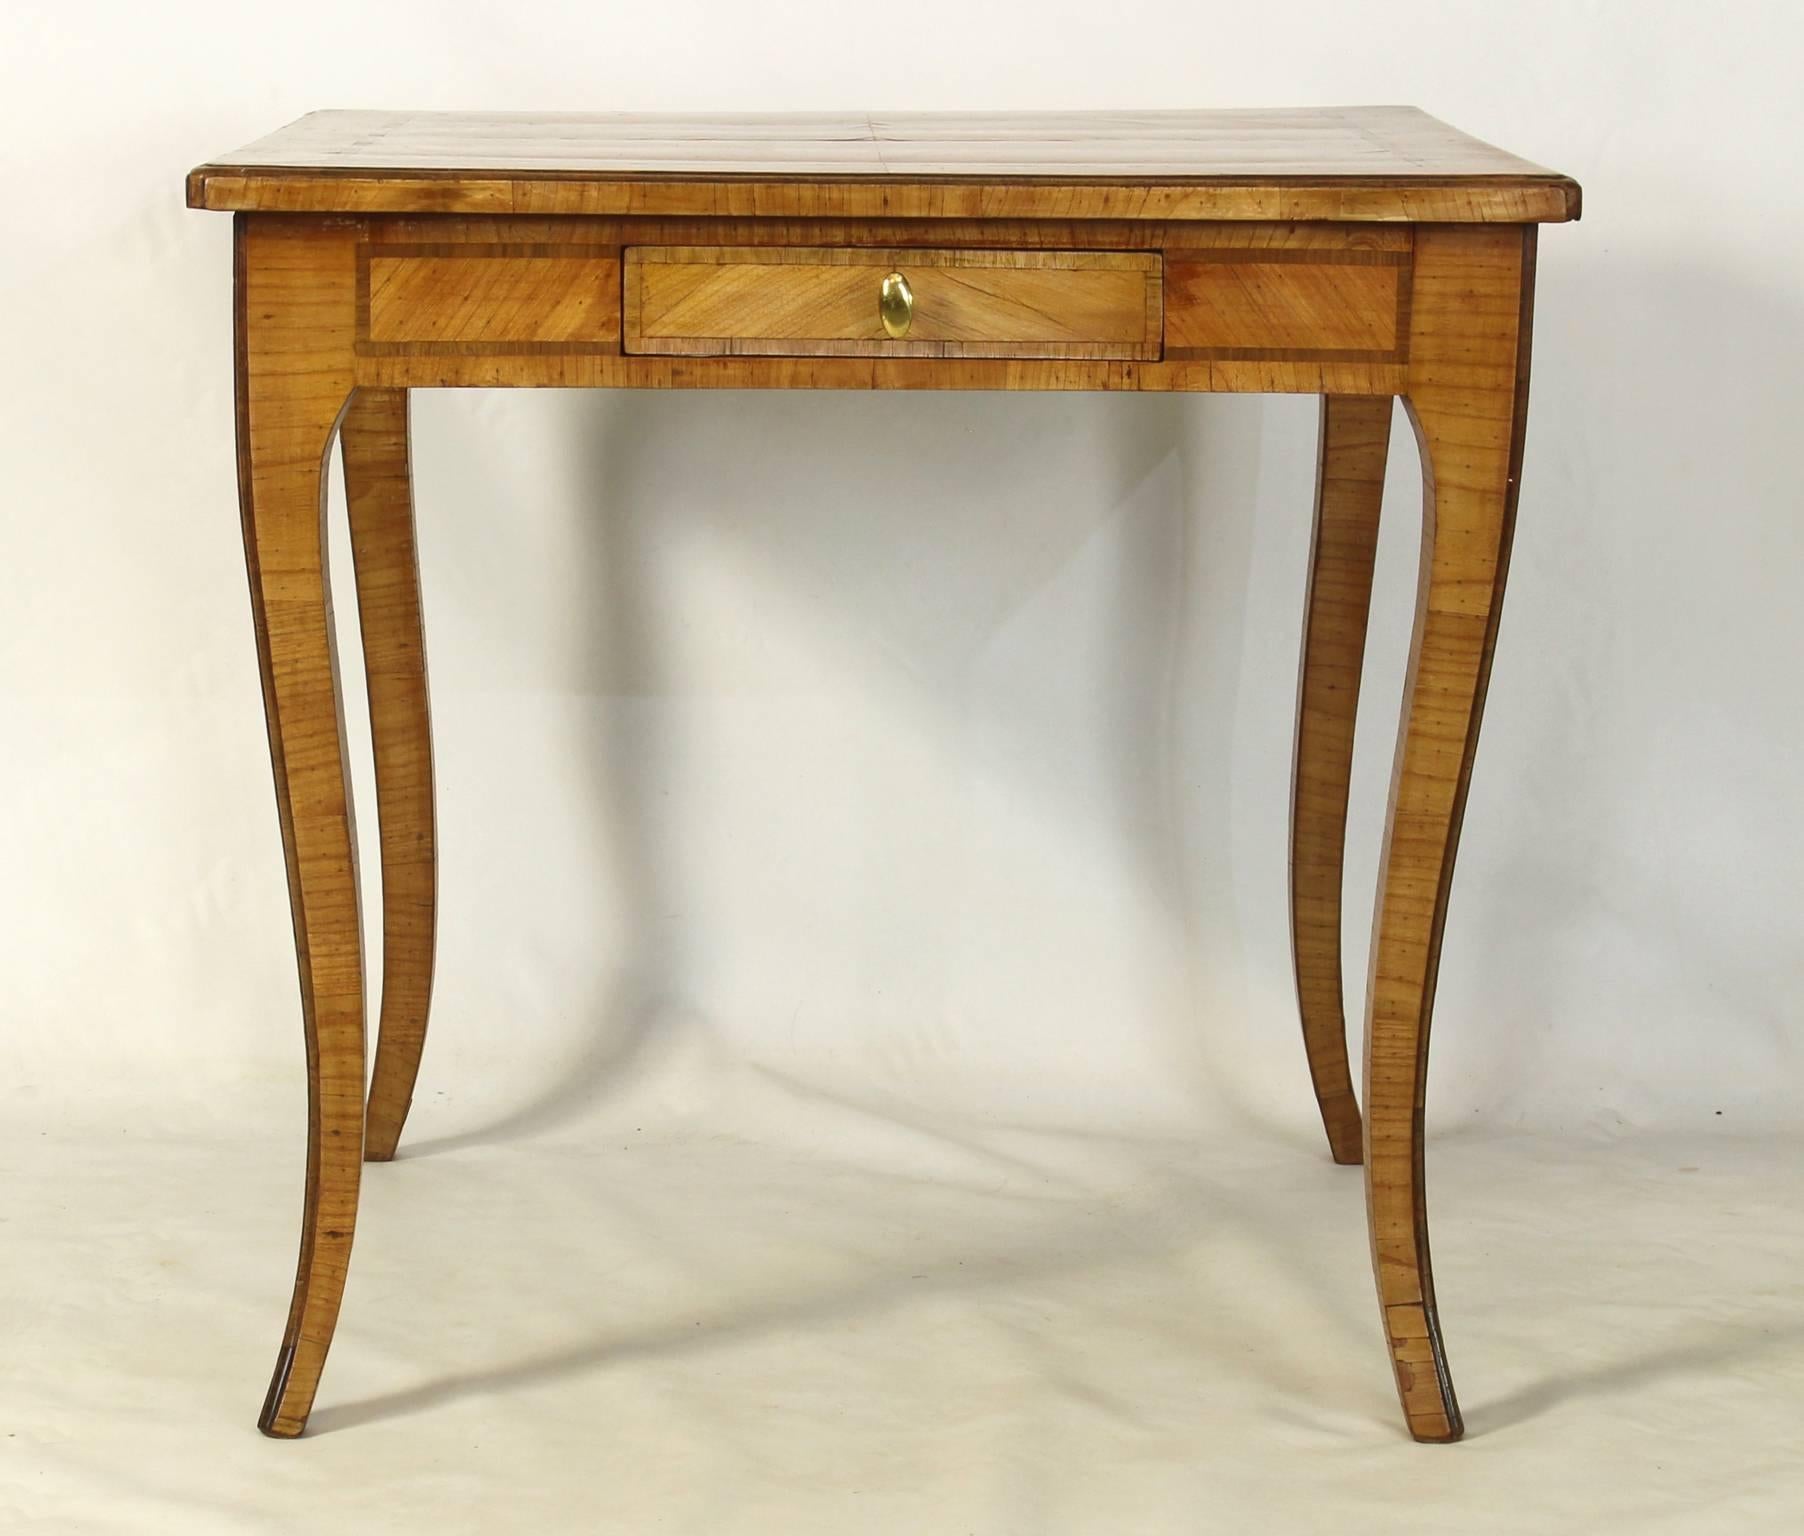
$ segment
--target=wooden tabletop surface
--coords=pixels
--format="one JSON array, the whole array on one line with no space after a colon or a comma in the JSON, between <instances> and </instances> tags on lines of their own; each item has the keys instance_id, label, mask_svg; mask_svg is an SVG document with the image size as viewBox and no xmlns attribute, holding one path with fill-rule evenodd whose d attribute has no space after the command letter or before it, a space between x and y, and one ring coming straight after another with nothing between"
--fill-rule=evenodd
<instances>
[{"instance_id":1,"label":"wooden tabletop surface","mask_svg":"<svg viewBox=\"0 0 1804 1536\"><path fill-rule=\"evenodd\" d=\"M1578 217L1580 192L1574 181L1474 139L1410 106L1082 113L675 115L318 111L190 173L188 201L206 209L262 211L840 216L1270 218L1552 222Z\"/></svg>"}]
</instances>

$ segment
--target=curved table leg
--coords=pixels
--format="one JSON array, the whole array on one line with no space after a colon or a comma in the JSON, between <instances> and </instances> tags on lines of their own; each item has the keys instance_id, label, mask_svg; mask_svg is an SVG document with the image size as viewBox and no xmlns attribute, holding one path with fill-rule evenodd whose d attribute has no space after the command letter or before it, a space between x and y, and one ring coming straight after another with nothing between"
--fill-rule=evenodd
<instances>
[{"instance_id":1,"label":"curved table leg","mask_svg":"<svg viewBox=\"0 0 1804 1536\"><path fill-rule=\"evenodd\" d=\"M259 1426L271 1436L297 1436L305 1424L335 1327L356 1220L364 1123L364 1010L361 929L355 850L324 539L324 463L350 390L350 244L240 218L236 243L237 406L241 516L297 949L309 1084L308 1154L301 1249L288 1323Z\"/></svg>"},{"instance_id":2,"label":"curved table leg","mask_svg":"<svg viewBox=\"0 0 1804 1536\"><path fill-rule=\"evenodd\" d=\"M411 484L407 390L359 388L353 396L340 429L369 703L380 830L383 952L379 1037L367 1106L365 1159L385 1162L393 1157L411 1102L427 1029L434 967L436 900L434 789L428 696Z\"/></svg>"},{"instance_id":3,"label":"curved table leg","mask_svg":"<svg viewBox=\"0 0 1804 1536\"><path fill-rule=\"evenodd\" d=\"M1317 485L1294 745L1290 859L1290 902L1293 961L1305 1047L1316 1097L1335 1163L1361 1162L1361 1119L1350 1072L1342 989L1341 937L1343 861L1351 764L1393 403L1390 397L1322 396Z\"/></svg>"},{"instance_id":4,"label":"curved table leg","mask_svg":"<svg viewBox=\"0 0 1804 1536\"><path fill-rule=\"evenodd\" d=\"M1535 229L1528 227L1421 226L1416 233L1407 403L1422 453L1425 493L1422 574L1380 884L1365 1062L1367 1191L1377 1287L1401 1402L1413 1437L1425 1441L1456 1441L1463 1428L1448 1369L1434 1293L1424 1190L1424 1098L1429 1030L1452 869L1495 643L1513 526L1526 405Z\"/></svg>"}]
</instances>

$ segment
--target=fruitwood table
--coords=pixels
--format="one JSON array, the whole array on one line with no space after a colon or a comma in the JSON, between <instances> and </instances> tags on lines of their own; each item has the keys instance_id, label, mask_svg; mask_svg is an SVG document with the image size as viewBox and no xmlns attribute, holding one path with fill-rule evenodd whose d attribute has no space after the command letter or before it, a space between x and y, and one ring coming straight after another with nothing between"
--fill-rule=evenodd
<instances>
[{"instance_id":1,"label":"fruitwood table","mask_svg":"<svg viewBox=\"0 0 1804 1536\"><path fill-rule=\"evenodd\" d=\"M1435 1308L1423 1190L1423 1100L1430 1018L1453 861L1497 630L1523 449L1537 224L1578 217L1577 185L1404 107L1072 115L557 116L317 112L188 177L190 206L234 212L238 493L296 941L309 1082L307 1177L297 1286L260 1427L280 1437L304 1430L333 1334L350 1254L362 1162L391 1159L411 1100L427 1021L435 929L434 797L409 463L408 390L425 387L542 386L1306 392L1322 396L1314 533L1299 690L1292 802L1291 913L1303 1040L1333 1159L1364 1167L1380 1308L1405 1418L1417 1440L1453 1441L1462 1431ZM1420 446L1425 500L1421 577L1377 904L1361 1115L1351 1082L1341 996L1340 887L1350 758L1393 397L1402 397ZM365 991L355 853L323 532L323 473L333 439L342 444L376 764L385 940L378 1047L366 1098Z\"/></svg>"}]
</instances>

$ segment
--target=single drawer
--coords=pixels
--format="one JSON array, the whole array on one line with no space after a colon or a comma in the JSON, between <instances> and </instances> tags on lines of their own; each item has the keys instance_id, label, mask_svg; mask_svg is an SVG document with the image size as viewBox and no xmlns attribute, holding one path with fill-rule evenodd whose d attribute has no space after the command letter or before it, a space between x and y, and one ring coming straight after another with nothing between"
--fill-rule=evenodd
<instances>
[{"instance_id":1,"label":"single drawer","mask_svg":"<svg viewBox=\"0 0 1804 1536\"><path fill-rule=\"evenodd\" d=\"M624 349L631 354L1120 359L1156 360L1160 353L1162 324L1161 257L1155 252L1120 252L641 246L626 249L624 272Z\"/></svg>"}]
</instances>

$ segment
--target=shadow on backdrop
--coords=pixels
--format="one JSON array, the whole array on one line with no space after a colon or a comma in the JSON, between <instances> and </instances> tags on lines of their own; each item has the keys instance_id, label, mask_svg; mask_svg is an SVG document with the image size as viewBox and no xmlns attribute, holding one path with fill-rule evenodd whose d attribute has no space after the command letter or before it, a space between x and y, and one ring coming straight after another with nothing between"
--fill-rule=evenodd
<instances>
[{"instance_id":1,"label":"shadow on backdrop","mask_svg":"<svg viewBox=\"0 0 1804 1536\"><path fill-rule=\"evenodd\" d=\"M1210 431L1203 402L1178 396L988 395L980 415L962 394L882 395L696 391L674 397L625 391L582 400L583 430L571 434L582 504L575 513L588 603L581 672L596 696L616 706L670 689L666 637L683 616L662 612L645 578L664 516L648 490L672 444L692 435L716 482L762 478L748 522L728 482L705 505L681 508L684 535L723 542L748 577L776 587L821 626L824 641L875 661L900 656L924 684L918 697L954 699L975 655L1118 518L1110 602L1096 654L1106 828L1124 861L1176 928L1195 939L1204 929L1191 894L1209 857L1192 845L1192 825L1212 851L1225 849L1233 812L1221 783L1198 785L1180 758L1195 744L1194 717L1207 716L1207 751L1221 765L1231 756L1258 465L1256 433ZM665 915L689 911L653 817L673 754L682 750L666 717L614 707L594 710L581 743L603 814L596 856L616 886L629 931L609 937L630 958L613 980L598 977L593 1029L536 1092L487 1125L402 1146L404 1158L535 1135L564 1125L635 1084L668 1031L711 1027L684 999L687 934ZM1070 817L1078 785L1060 772L1060 746L1027 701L992 690L983 729L1007 741L1019 791ZM1048 496L1045 478L1061 447L1104 463L1097 495ZM876 487L909 486L906 502L869 510ZM787 478L815 494L774 496ZM1182 1063L1206 1092L1204 1061ZM1235 402L1256 430L1258 405ZM899 407L909 416L905 434L892 430ZM1074 810L1096 818L1094 799Z\"/></svg>"}]
</instances>

